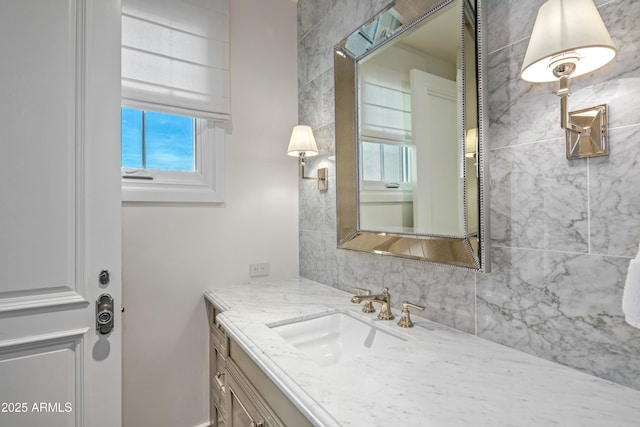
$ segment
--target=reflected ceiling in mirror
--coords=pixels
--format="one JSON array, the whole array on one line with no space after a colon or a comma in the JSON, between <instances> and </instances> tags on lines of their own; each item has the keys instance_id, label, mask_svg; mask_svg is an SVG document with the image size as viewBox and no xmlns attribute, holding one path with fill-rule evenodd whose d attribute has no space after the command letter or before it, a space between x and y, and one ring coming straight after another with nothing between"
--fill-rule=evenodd
<instances>
[{"instance_id":1,"label":"reflected ceiling in mirror","mask_svg":"<svg viewBox=\"0 0 640 427\"><path fill-rule=\"evenodd\" d=\"M476 76L481 76L477 50L480 46L481 2L464 0L398 0L336 46L335 57L338 244L341 248L402 257L484 271L489 269L488 248L484 238L488 235L485 186L486 166L484 159L481 86Z\"/></svg>"}]
</instances>

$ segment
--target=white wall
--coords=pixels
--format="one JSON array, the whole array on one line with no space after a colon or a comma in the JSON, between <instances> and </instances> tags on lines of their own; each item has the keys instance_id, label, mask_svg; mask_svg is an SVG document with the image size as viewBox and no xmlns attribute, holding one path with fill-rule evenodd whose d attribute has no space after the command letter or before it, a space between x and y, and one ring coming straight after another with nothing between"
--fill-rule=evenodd
<instances>
[{"instance_id":1,"label":"white wall","mask_svg":"<svg viewBox=\"0 0 640 427\"><path fill-rule=\"evenodd\" d=\"M297 121L296 5L289 0L231 0L231 68L232 128L227 136L227 203L223 206L200 205L124 204L123 209L123 286L125 311L123 321L123 426L128 427L186 427L208 425L208 378L207 327L202 293L205 288L249 280L249 263L270 262L272 278L298 276L298 196L297 163L285 153L291 130Z\"/></svg>"}]
</instances>

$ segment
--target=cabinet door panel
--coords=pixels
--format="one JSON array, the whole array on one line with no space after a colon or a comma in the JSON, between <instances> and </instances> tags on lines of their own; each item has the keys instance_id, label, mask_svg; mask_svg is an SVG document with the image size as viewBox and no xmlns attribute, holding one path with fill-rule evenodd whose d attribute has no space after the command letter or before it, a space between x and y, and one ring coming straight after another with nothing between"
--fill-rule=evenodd
<instances>
[{"instance_id":1,"label":"cabinet door panel","mask_svg":"<svg viewBox=\"0 0 640 427\"><path fill-rule=\"evenodd\" d=\"M211 413L212 427L226 427L227 425L226 421L222 414L220 410L216 405L212 403L211 406Z\"/></svg>"},{"instance_id":2,"label":"cabinet door panel","mask_svg":"<svg viewBox=\"0 0 640 427\"><path fill-rule=\"evenodd\" d=\"M242 389L233 376L229 375L227 379L227 413L229 417L230 426L235 427L253 427L264 426L263 418L257 409L252 403L250 399Z\"/></svg>"}]
</instances>

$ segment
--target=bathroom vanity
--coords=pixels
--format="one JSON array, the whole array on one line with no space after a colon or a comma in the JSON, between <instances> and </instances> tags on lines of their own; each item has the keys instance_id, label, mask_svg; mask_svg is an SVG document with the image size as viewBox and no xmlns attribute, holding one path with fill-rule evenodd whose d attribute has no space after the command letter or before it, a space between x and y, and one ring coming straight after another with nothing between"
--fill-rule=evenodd
<instances>
[{"instance_id":1,"label":"bathroom vanity","mask_svg":"<svg viewBox=\"0 0 640 427\"><path fill-rule=\"evenodd\" d=\"M210 353L210 410L213 427L246 426L258 427L271 426L296 426L303 427L312 425L306 418L253 361L236 341L228 338L223 327L217 320L217 316L221 311L218 304L214 303L210 299L207 305L210 333L209 349Z\"/></svg>"},{"instance_id":2,"label":"bathroom vanity","mask_svg":"<svg viewBox=\"0 0 640 427\"><path fill-rule=\"evenodd\" d=\"M613 426L636 426L640 417L640 392L429 321L413 315L414 328L399 328L400 308L391 307L396 320L379 321L376 313L368 314L361 312L362 304L351 304L351 294L302 278L218 287L205 291L210 329L210 355L211 413L213 426L371 426L418 425L441 426L544 426L548 425Z\"/></svg>"}]
</instances>

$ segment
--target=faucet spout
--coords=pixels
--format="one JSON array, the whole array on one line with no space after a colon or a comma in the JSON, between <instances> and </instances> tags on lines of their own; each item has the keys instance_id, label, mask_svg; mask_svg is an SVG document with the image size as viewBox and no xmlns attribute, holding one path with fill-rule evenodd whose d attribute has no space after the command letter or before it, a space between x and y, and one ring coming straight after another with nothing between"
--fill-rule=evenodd
<instances>
[{"instance_id":1,"label":"faucet spout","mask_svg":"<svg viewBox=\"0 0 640 427\"><path fill-rule=\"evenodd\" d=\"M352 303L358 304L364 301L383 302L384 302L384 296L385 295L382 294L378 295L357 295L352 297L351 300Z\"/></svg>"}]
</instances>

